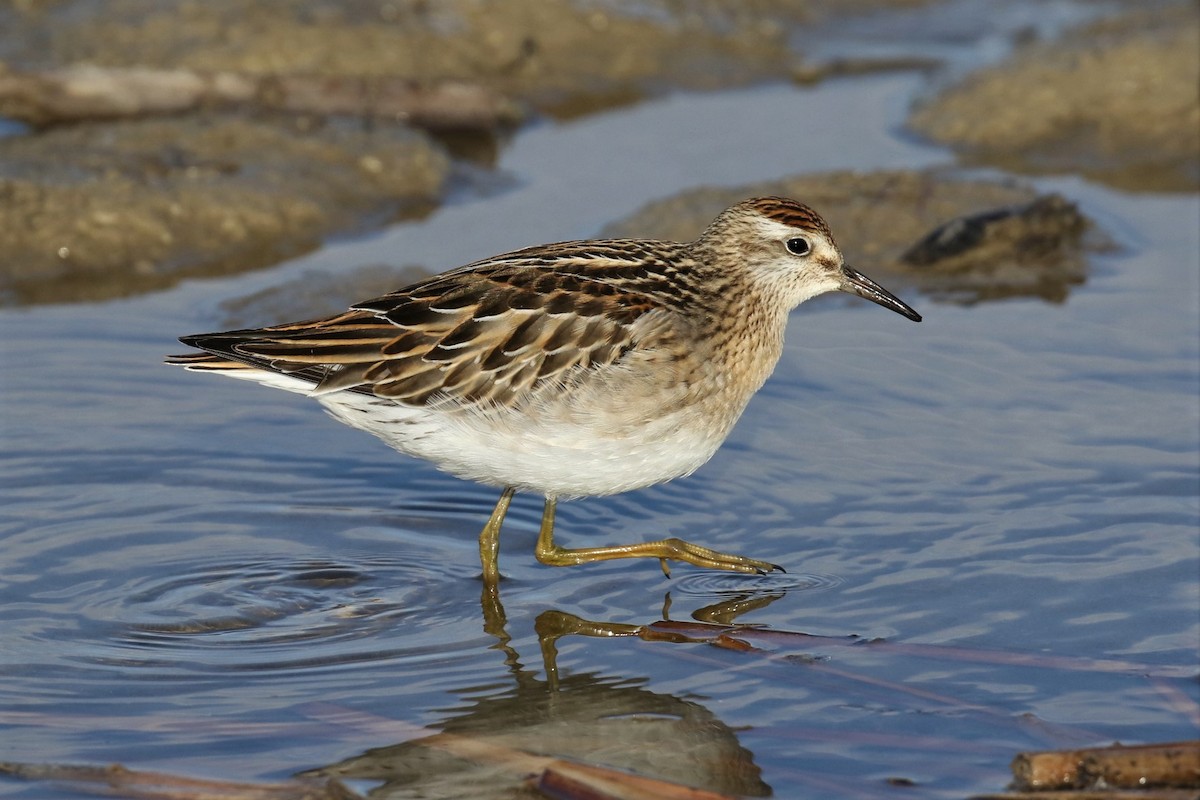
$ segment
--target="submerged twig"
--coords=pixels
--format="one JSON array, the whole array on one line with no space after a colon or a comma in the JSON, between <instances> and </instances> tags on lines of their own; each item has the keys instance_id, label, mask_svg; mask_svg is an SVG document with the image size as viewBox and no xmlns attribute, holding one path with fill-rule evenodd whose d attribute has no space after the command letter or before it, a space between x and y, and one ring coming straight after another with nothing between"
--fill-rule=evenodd
<instances>
[{"instance_id":1,"label":"submerged twig","mask_svg":"<svg viewBox=\"0 0 1200 800\"><path fill-rule=\"evenodd\" d=\"M172 774L128 769L121 765L99 766L60 764L0 763L0 774L22 779L69 784L74 791L141 800L359 800L363 797L334 778L319 779L306 775L281 783L256 783L202 779ZM422 746L432 747L473 762L499 766L519 778L524 776L526 785L546 796L560 800L733 800L732 796L619 771L611 768L536 755L465 736L440 733L418 741Z\"/></svg>"},{"instance_id":2,"label":"submerged twig","mask_svg":"<svg viewBox=\"0 0 1200 800\"><path fill-rule=\"evenodd\" d=\"M361 796L335 779L320 780L303 778L277 783L257 783L201 779L167 773L133 770L120 765L101 767L85 765L14 763L0 763L0 774L26 780L49 781L68 784L77 791L142 800L361 800Z\"/></svg>"},{"instance_id":3,"label":"submerged twig","mask_svg":"<svg viewBox=\"0 0 1200 800\"><path fill-rule=\"evenodd\" d=\"M1200 741L1179 742L1128 746L1117 744L1110 747L1018 753L1011 765L1014 777L1011 793L977 796L972 800L1195 800L1200 784Z\"/></svg>"},{"instance_id":4,"label":"submerged twig","mask_svg":"<svg viewBox=\"0 0 1200 800\"><path fill-rule=\"evenodd\" d=\"M772 630L760 627L663 620L644 626L641 638L701 641L742 650L759 642L772 645L865 647L885 650L891 653L944 660L1098 673L1130 673L1159 678L1188 678L1196 676L1196 669L1146 664L1115 659L1096 659L912 643L895 642L879 639L865 640L856 636L838 637L820 636L798 632Z\"/></svg>"},{"instance_id":5,"label":"submerged twig","mask_svg":"<svg viewBox=\"0 0 1200 800\"><path fill-rule=\"evenodd\" d=\"M1140 789L1162 787L1200 789L1200 741L1181 742L1098 748L1021 753L1013 760L1014 788L1019 790L1084 789L1099 786L1126 789Z\"/></svg>"}]
</instances>

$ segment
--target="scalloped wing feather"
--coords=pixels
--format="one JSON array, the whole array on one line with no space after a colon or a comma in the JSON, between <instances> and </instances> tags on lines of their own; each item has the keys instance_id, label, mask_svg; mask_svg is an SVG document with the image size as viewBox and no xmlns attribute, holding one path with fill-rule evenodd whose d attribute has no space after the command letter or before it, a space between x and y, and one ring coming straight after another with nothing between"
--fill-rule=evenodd
<instances>
[{"instance_id":1,"label":"scalloped wing feather","mask_svg":"<svg viewBox=\"0 0 1200 800\"><path fill-rule=\"evenodd\" d=\"M653 333L644 325L634 324L648 312L665 307L653 292L662 277L646 273L646 254L630 242L590 243L584 253L573 243L530 249L469 265L353 307L345 313L319 320L254 329L184 337L183 342L219 356L174 360L192 368L220 370L219 358L229 359L224 369L251 367L311 382L314 396L343 391L371 394L415 407L435 403L508 405L545 384L563 385L569 375L588 374L615 363ZM659 318L651 328L661 330L664 320Z\"/></svg>"}]
</instances>

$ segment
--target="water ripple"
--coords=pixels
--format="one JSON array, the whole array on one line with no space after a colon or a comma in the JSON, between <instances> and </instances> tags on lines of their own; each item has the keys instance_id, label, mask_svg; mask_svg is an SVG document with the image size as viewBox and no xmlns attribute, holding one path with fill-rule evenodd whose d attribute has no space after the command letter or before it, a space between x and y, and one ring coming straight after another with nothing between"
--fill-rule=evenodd
<instances>
[{"instance_id":1,"label":"water ripple","mask_svg":"<svg viewBox=\"0 0 1200 800\"><path fill-rule=\"evenodd\" d=\"M689 574L675 582L675 588L682 593L697 596L733 594L757 594L802 591L823 591L836 587L843 582L841 578L833 575L775 573L764 575L745 575L733 573L706 572Z\"/></svg>"},{"instance_id":2,"label":"water ripple","mask_svg":"<svg viewBox=\"0 0 1200 800\"><path fill-rule=\"evenodd\" d=\"M145 669L167 677L183 672L283 671L341 664L403 659L421 660L422 656L475 645L479 624L462 610L473 606L474 581L452 575L449 562L415 556L411 558L371 556L360 560L343 559L299 560L287 557L250 563L215 561L186 565L186 571L168 575L148 574L119 587L108 587L89 607L89 617L101 623L98 637L66 657L73 662L95 666ZM449 622L466 622L461 635L427 637L421 635Z\"/></svg>"}]
</instances>

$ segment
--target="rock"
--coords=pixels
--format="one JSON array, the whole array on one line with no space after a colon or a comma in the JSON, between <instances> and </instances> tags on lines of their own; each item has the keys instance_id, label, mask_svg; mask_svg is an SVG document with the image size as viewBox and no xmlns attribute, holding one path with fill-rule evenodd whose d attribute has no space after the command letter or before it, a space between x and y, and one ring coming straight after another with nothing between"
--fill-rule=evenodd
<instances>
[{"instance_id":1,"label":"rock","mask_svg":"<svg viewBox=\"0 0 1200 800\"><path fill-rule=\"evenodd\" d=\"M746 197L771 194L792 197L812 206L827 219L848 261L893 290L906 284L946 302L971 303L1013 296L1034 296L1060 303L1086 276L1086 252L1099 242L1089 223L1069 201L1055 195L1041 196L1029 185L1007 180L965 178L937 171L881 171L869 173L841 172L811 174L765 183L731 188L694 190L648 205L603 230L606 236L660 238L685 241L695 238L719 211Z\"/></svg>"},{"instance_id":2,"label":"rock","mask_svg":"<svg viewBox=\"0 0 1200 800\"><path fill-rule=\"evenodd\" d=\"M1197 101L1197 85L1200 80L1200 16L1193 2L1164 9L1141 10L1088 26L1058 42L1034 44L1018 51L1008 62L978 72L914 110L908 124L920 134L955 148L972 162L1030 174L1078 172L1120 188L1144 191L1195 191L1200 185L1200 105Z\"/></svg>"},{"instance_id":3,"label":"rock","mask_svg":"<svg viewBox=\"0 0 1200 800\"><path fill-rule=\"evenodd\" d=\"M351 125L328 125L305 131L232 117L185 117L179 118L78 126L0 139L0 227L7 232L0 244L0 304L21 304L105 299L167 286L186 276L221 274L267 265L317 246L326 235L350 230L383 217L420 213L438 198L450 164L445 154L424 135L396 126L380 126L368 132Z\"/></svg>"},{"instance_id":4,"label":"rock","mask_svg":"<svg viewBox=\"0 0 1200 800\"><path fill-rule=\"evenodd\" d=\"M99 5L83 0L64 0L22 14L0 8L0 28L11 34L0 45L0 58L23 70L87 63L108 67L144 67L264 75L386 76L419 81L464 80L484 85L563 118L629 102L676 87L713 89L787 77L796 59L788 38L794 26L834 15L851 15L880 8L912 6L928 0L773 0L739 3L705 0L681 4L672 0L648 0L634 4L582 2L578 0L506 0L502 8L475 0L382 3L364 2L315 3L310 0L284 0L249 5L231 0L165 4L155 0L111 0Z\"/></svg>"}]
</instances>

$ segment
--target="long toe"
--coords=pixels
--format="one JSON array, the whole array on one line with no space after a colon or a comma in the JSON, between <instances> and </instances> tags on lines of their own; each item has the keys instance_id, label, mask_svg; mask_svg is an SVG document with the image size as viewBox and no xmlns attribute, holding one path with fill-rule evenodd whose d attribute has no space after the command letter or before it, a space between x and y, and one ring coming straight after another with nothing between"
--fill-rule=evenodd
<instances>
[{"instance_id":1,"label":"long toe","mask_svg":"<svg viewBox=\"0 0 1200 800\"><path fill-rule=\"evenodd\" d=\"M669 538L658 544L671 553L668 558L688 563L701 568L717 569L750 574L766 574L775 570L784 571L779 566L768 562L743 556L723 553L676 538Z\"/></svg>"}]
</instances>

